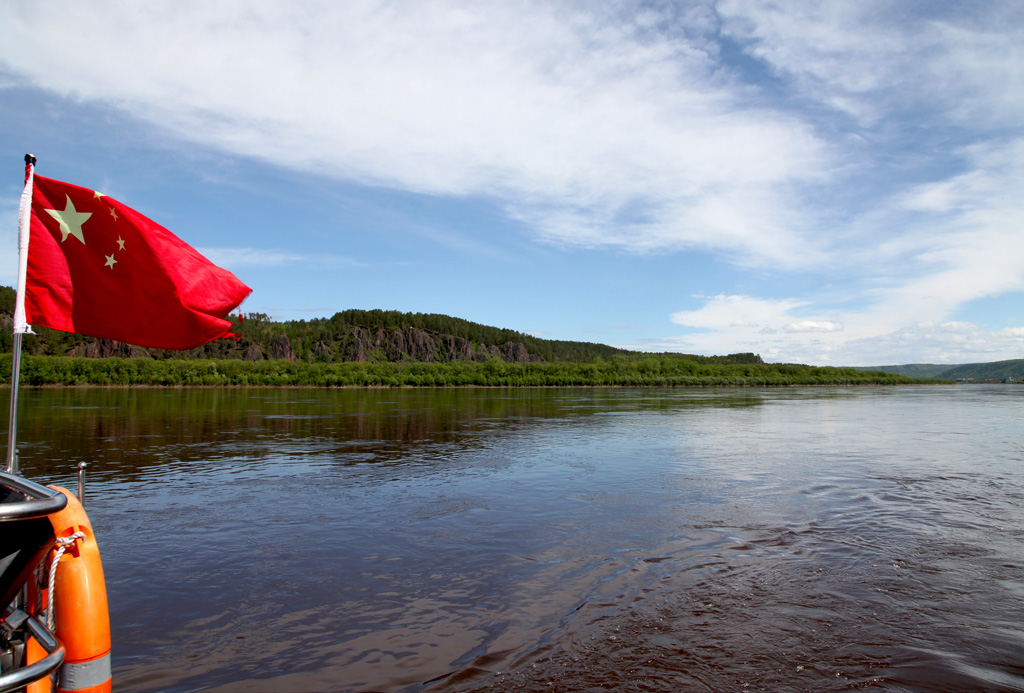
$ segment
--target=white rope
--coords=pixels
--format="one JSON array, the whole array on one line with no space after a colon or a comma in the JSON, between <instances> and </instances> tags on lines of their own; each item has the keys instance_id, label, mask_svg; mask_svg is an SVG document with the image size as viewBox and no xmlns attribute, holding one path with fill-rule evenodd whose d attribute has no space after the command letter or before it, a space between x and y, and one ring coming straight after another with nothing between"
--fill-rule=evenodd
<instances>
[{"instance_id":1,"label":"white rope","mask_svg":"<svg viewBox=\"0 0 1024 693\"><path fill-rule=\"evenodd\" d=\"M65 538L58 538L56 542L59 546L51 563L49 572L48 585L47 627L50 633L54 635L54 611L55 583L56 569L59 561L69 546L79 539L85 539L86 535L82 532L77 532Z\"/></svg>"}]
</instances>

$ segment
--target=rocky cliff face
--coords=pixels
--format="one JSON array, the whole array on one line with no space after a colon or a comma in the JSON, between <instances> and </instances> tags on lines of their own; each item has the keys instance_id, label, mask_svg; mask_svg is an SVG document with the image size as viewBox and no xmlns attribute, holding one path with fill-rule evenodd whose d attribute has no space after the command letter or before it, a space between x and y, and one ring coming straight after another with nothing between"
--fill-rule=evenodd
<instances>
[{"instance_id":1,"label":"rocky cliff face","mask_svg":"<svg viewBox=\"0 0 1024 693\"><path fill-rule=\"evenodd\" d=\"M544 360L540 357L531 356L524 345L518 342L508 342L502 345L474 344L468 340L457 336L433 334L417 328L393 329L389 330L383 328L369 329L354 327L347 334L337 335L333 352L334 360L351 361L364 361L379 360L393 361L448 362L461 360L484 361L497 357L509 362L526 362Z\"/></svg>"},{"instance_id":2,"label":"rocky cliff face","mask_svg":"<svg viewBox=\"0 0 1024 693\"><path fill-rule=\"evenodd\" d=\"M149 351L141 347L134 346L115 341L103 339L77 345L68 352L68 356L77 357L100 358L120 357L124 358L149 357Z\"/></svg>"},{"instance_id":3,"label":"rocky cliff face","mask_svg":"<svg viewBox=\"0 0 1024 693\"><path fill-rule=\"evenodd\" d=\"M530 355L525 345L514 341L498 344L474 343L465 338L408 327L403 329L348 327L334 336L333 341L318 341L314 344L293 343L285 334L277 334L258 341L247 340L214 342L190 356L202 358L241 358L247 361L280 360L290 361L303 360L338 362L402 361L425 362L484 361L495 358L514 363L543 361L543 357ZM102 358L108 357L143 358L152 356L151 350L114 341L96 339L81 342L65 352L67 356Z\"/></svg>"},{"instance_id":4,"label":"rocky cliff face","mask_svg":"<svg viewBox=\"0 0 1024 693\"><path fill-rule=\"evenodd\" d=\"M508 342L502 345L476 344L458 336L435 334L416 328L393 329L352 327L335 336L333 343L318 341L310 349L314 359L332 361L386 361L447 362L463 360L472 361L486 361L495 357L510 362L542 361L542 357L530 355L522 342ZM267 350L255 344L243 346L245 360L281 359L292 361L298 359L294 347L286 336L278 335Z\"/></svg>"}]
</instances>

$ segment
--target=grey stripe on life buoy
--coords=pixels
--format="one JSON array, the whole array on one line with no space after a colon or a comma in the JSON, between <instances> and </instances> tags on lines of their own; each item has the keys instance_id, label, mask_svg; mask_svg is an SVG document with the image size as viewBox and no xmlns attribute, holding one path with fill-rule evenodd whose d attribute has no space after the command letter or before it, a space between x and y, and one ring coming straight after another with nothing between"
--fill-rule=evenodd
<instances>
[{"instance_id":1,"label":"grey stripe on life buoy","mask_svg":"<svg viewBox=\"0 0 1024 693\"><path fill-rule=\"evenodd\" d=\"M110 652L97 659L82 663L66 663L61 667L59 677L59 688L70 691L84 689L101 684L111 679L111 667Z\"/></svg>"}]
</instances>

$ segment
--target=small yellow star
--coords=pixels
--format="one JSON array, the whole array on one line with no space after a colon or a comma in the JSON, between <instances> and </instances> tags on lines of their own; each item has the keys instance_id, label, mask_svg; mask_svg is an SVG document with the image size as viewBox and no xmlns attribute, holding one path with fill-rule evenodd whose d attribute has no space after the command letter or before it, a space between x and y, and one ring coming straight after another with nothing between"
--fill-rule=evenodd
<instances>
[{"instance_id":1,"label":"small yellow star","mask_svg":"<svg viewBox=\"0 0 1024 693\"><path fill-rule=\"evenodd\" d=\"M105 266L109 267L112 269L113 267L117 262L114 258L113 254L106 256L106 259Z\"/></svg>"},{"instance_id":2,"label":"small yellow star","mask_svg":"<svg viewBox=\"0 0 1024 693\"><path fill-rule=\"evenodd\" d=\"M62 234L61 242L65 242L70 234L76 237L80 242L85 243L82 226L93 214L78 212L75 207L69 196L66 194L66 205L65 210L61 211L52 209L45 209L46 212L58 221L60 230Z\"/></svg>"},{"instance_id":3,"label":"small yellow star","mask_svg":"<svg viewBox=\"0 0 1024 693\"><path fill-rule=\"evenodd\" d=\"M119 219L118 218L115 208L111 207L110 208L110 214L113 218L115 222Z\"/></svg>"},{"instance_id":4,"label":"small yellow star","mask_svg":"<svg viewBox=\"0 0 1024 693\"><path fill-rule=\"evenodd\" d=\"M125 242L120 236L117 240L117 242L119 247L118 249L123 251L125 248Z\"/></svg>"},{"instance_id":5,"label":"small yellow star","mask_svg":"<svg viewBox=\"0 0 1024 693\"><path fill-rule=\"evenodd\" d=\"M106 196L104 194L98 191L94 191L94 199L99 199Z\"/></svg>"}]
</instances>

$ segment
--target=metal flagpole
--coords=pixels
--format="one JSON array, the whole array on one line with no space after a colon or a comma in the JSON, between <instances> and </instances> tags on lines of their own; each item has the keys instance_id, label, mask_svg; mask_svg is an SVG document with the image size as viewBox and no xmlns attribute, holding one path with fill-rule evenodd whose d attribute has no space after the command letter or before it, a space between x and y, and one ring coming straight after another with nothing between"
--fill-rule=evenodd
<instances>
[{"instance_id":1,"label":"metal flagpole","mask_svg":"<svg viewBox=\"0 0 1024 693\"><path fill-rule=\"evenodd\" d=\"M19 473L17 461L16 446L17 412L20 371L20 362L22 342L22 333L15 333L13 337L13 350L11 386L7 457L6 472L17 475Z\"/></svg>"},{"instance_id":2,"label":"metal flagpole","mask_svg":"<svg viewBox=\"0 0 1024 693\"><path fill-rule=\"evenodd\" d=\"M26 322L24 306L27 272L28 248L30 235L31 209L35 156L30 153L25 155L25 184L19 208L19 270L14 321L10 406L6 472L13 474L19 474L16 445L17 441L17 417L22 345L23 334L31 331Z\"/></svg>"}]
</instances>

